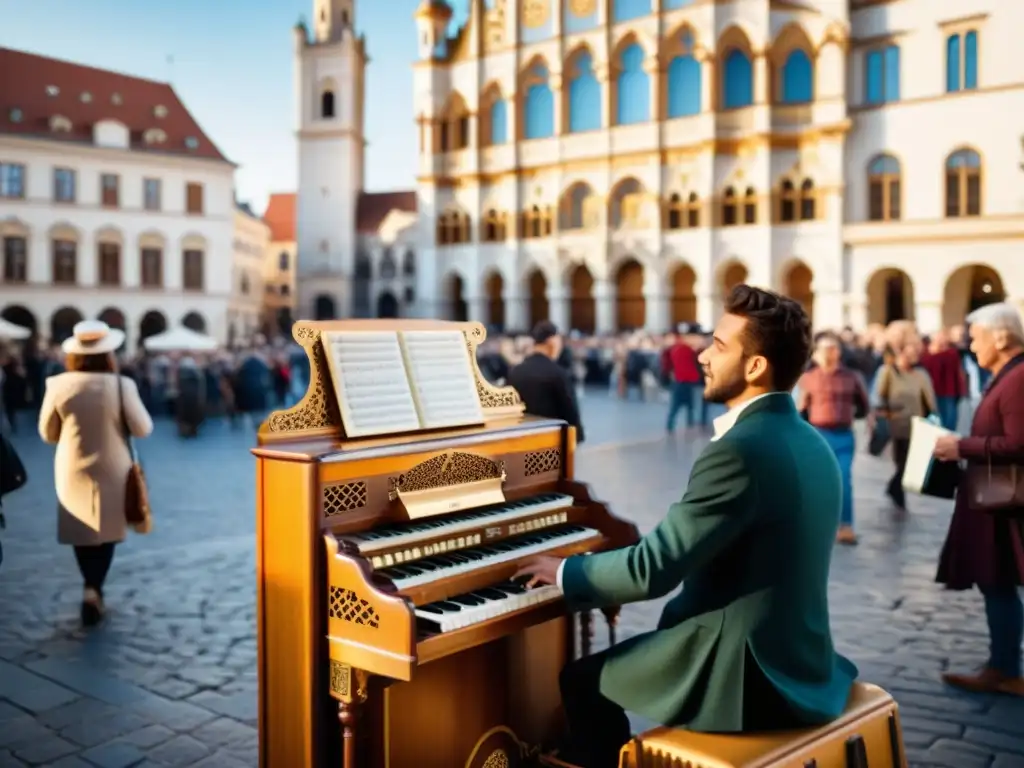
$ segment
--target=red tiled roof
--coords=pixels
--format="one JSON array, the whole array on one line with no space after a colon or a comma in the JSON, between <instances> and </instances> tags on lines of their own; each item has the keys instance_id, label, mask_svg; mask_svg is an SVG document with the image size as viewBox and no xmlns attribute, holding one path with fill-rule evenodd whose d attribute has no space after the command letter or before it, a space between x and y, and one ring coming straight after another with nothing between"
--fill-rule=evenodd
<instances>
[{"instance_id":1,"label":"red tiled roof","mask_svg":"<svg viewBox=\"0 0 1024 768\"><path fill-rule=\"evenodd\" d=\"M50 139L93 143L93 125L104 120L116 120L129 128L131 149L170 153L226 161L225 157L204 132L180 100L170 84L145 79L7 48L0 48L0 132L28 136L43 136ZM146 130L160 128L166 135L165 142L146 144L143 137ZM52 131L50 120L58 114L71 122L71 132ZM163 118L156 115L158 105L167 110ZM194 149L186 145L189 138L195 141ZM19 112L21 119L12 119Z\"/></svg>"},{"instance_id":2,"label":"red tiled roof","mask_svg":"<svg viewBox=\"0 0 1024 768\"><path fill-rule=\"evenodd\" d=\"M271 242L294 242L296 238L296 193L273 193L269 198L266 210L263 216L263 221L271 228Z\"/></svg>"},{"instance_id":3,"label":"red tiled roof","mask_svg":"<svg viewBox=\"0 0 1024 768\"><path fill-rule=\"evenodd\" d=\"M385 217L393 210L413 213L417 211L417 195L415 191L395 191L376 193L362 193L358 202L356 217L356 228L358 232L367 233L377 232Z\"/></svg>"}]
</instances>

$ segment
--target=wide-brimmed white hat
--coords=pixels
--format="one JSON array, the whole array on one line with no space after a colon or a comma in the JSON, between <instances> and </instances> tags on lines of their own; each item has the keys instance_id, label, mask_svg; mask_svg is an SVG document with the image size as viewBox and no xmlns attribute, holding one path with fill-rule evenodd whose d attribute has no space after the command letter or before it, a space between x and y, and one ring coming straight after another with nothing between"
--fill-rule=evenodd
<instances>
[{"instance_id":1,"label":"wide-brimmed white hat","mask_svg":"<svg viewBox=\"0 0 1024 768\"><path fill-rule=\"evenodd\" d=\"M73 335L62 343L62 349L67 354L85 355L110 353L121 347L125 339L125 335L123 331L111 328L105 322L98 320L85 320L76 324L73 329Z\"/></svg>"}]
</instances>

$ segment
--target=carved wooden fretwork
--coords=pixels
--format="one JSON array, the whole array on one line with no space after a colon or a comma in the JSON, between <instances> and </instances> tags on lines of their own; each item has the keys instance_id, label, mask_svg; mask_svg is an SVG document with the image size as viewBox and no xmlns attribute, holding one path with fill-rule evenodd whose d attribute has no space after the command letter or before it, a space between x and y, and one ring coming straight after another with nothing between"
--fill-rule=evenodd
<instances>
[{"instance_id":1,"label":"carved wooden fretwork","mask_svg":"<svg viewBox=\"0 0 1024 768\"><path fill-rule=\"evenodd\" d=\"M492 460L482 456L460 452L449 452L432 458L420 463L401 475L389 478L389 496L392 501L401 493L411 493L495 479L504 481L506 475L504 462Z\"/></svg>"}]
</instances>

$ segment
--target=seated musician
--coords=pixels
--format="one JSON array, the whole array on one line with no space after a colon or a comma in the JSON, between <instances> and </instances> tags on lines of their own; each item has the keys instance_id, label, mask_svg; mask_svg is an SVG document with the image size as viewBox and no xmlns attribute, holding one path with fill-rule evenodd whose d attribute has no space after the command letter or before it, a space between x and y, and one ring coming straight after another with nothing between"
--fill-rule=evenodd
<instances>
[{"instance_id":1,"label":"seated musician","mask_svg":"<svg viewBox=\"0 0 1024 768\"><path fill-rule=\"evenodd\" d=\"M839 465L821 436L799 416L790 392L808 361L811 346L810 323L797 302L741 284L728 296L726 312L715 329L712 345L700 355L708 401L727 404L729 412L715 421L715 435L694 464L684 496L653 531L634 546L589 556L537 557L523 564L519 576L530 575L532 584L559 584L571 609L586 610L662 597L682 584L682 591L666 604L656 630L633 637L605 651L570 663L562 672L561 685L570 738L568 761L591 768L616 767L617 752L631 738L626 709L667 725L712 732L758 731L826 723L842 714L857 672L855 665L835 652L830 634L827 590L831 555L840 517L842 490Z\"/></svg>"}]
</instances>

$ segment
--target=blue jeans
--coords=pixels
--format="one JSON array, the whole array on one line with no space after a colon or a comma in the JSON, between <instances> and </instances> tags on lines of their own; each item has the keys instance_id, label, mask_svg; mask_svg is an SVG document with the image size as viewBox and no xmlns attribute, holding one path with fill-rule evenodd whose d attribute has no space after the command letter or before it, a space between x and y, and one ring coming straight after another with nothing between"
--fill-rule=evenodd
<instances>
[{"instance_id":1,"label":"blue jeans","mask_svg":"<svg viewBox=\"0 0 1024 768\"><path fill-rule=\"evenodd\" d=\"M687 425L692 427L695 423L695 395L699 385L694 383L673 381L670 386L670 399L666 427L668 431L674 431L676 418L680 409L685 407L687 412Z\"/></svg>"},{"instance_id":2,"label":"blue jeans","mask_svg":"<svg viewBox=\"0 0 1024 768\"><path fill-rule=\"evenodd\" d=\"M959 399L955 397L950 397L946 396L937 398L938 415L942 426L947 429L956 432L958 420L958 407Z\"/></svg>"},{"instance_id":3,"label":"blue jeans","mask_svg":"<svg viewBox=\"0 0 1024 768\"><path fill-rule=\"evenodd\" d=\"M990 655L988 666L1012 678L1022 677L1021 649L1024 638L1024 605L1017 587L980 587L985 601L986 616L990 634Z\"/></svg>"},{"instance_id":4,"label":"blue jeans","mask_svg":"<svg viewBox=\"0 0 1024 768\"><path fill-rule=\"evenodd\" d=\"M842 482L842 503L840 525L853 527L853 508L852 467L855 451L855 437L852 429L819 429L819 431L835 455L840 467Z\"/></svg>"}]
</instances>

